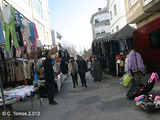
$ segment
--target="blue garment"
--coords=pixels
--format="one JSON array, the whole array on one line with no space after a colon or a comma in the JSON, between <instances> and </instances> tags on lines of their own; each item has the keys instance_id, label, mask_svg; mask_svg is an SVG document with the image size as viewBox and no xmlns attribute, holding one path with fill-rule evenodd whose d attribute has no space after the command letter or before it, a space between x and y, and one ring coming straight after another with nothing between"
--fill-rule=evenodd
<instances>
[{"instance_id":1,"label":"blue garment","mask_svg":"<svg viewBox=\"0 0 160 120\"><path fill-rule=\"evenodd\" d=\"M29 39L31 40L35 40L34 34L34 30L33 23L32 21L29 25L30 31L30 35Z\"/></svg>"},{"instance_id":2,"label":"blue garment","mask_svg":"<svg viewBox=\"0 0 160 120\"><path fill-rule=\"evenodd\" d=\"M23 28L22 19L21 21L20 13L16 11L15 10L15 15L16 21L15 21L17 25L20 25L20 28Z\"/></svg>"},{"instance_id":3,"label":"blue garment","mask_svg":"<svg viewBox=\"0 0 160 120\"><path fill-rule=\"evenodd\" d=\"M0 21L0 44L3 43L5 43L5 40L3 32L2 25Z\"/></svg>"},{"instance_id":4,"label":"blue garment","mask_svg":"<svg viewBox=\"0 0 160 120\"><path fill-rule=\"evenodd\" d=\"M36 84L38 80L37 79L37 75L38 74L34 73L34 81Z\"/></svg>"}]
</instances>

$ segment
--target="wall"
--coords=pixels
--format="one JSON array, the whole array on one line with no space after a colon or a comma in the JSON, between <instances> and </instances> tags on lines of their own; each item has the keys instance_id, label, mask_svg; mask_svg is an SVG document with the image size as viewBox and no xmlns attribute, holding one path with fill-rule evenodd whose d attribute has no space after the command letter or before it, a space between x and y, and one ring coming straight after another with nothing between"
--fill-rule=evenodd
<instances>
[{"instance_id":1,"label":"wall","mask_svg":"<svg viewBox=\"0 0 160 120\"><path fill-rule=\"evenodd\" d=\"M119 30L124 27L127 23L126 21L126 17L125 14L126 16L125 11L124 0L110 0L109 3L109 14L110 18L111 30L112 33L116 32L117 31L116 28L118 25L119 29ZM115 11L114 7L116 4L116 13L115 15ZM113 29L114 31L114 32L112 31ZM112 17L111 15L112 12Z\"/></svg>"},{"instance_id":2,"label":"wall","mask_svg":"<svg viewBox=\"0 0 160 120\"><path fill-rule=\"evenodd\" d=\"M92 15L91 23L92 25L93 38L97 38L96 39L101 37L105 35L107 33L111 34L110 33L110 26L109 19L109 15L108 11L100 11ZM97 23L95 23L96 18L97 19L100 21ZM101 33L99 35L95 34L97 33ZM105 31L105 33L102 32Z\"/></svg>"}]
</instances>

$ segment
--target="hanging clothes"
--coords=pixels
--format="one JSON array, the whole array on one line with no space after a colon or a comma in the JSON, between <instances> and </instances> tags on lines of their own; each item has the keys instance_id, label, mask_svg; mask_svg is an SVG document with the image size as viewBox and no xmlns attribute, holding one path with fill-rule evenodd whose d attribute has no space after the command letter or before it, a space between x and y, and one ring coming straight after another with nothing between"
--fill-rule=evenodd
<instances>
[{"instance_id":1,"label":"hanging clothes","mask_svg":"<svg viewBox=\"0 0 160 120\"><path fill-rule=\"evenodd\" d=\"M141 55L139 53L132 50L130 53L129 52L127 63L128 61L128 69L127 70L129 71L126 71L130 73L130 70L134 71L132 72L142 71L143 72L145 68L143 62Z\"/></svg>"},{"instance_id":2,"label":"hanging clothes","mask_svg":"<svg viewBox=\"0 0 160 120\"><path fill-rule=\"evenodd\" d=\"M37 46L36 39L38 39L39 38L37 30L35 23L31 22L29 25L30 29L30 35L29 39L32 40L33 45L34 49L35 52L37 50Z\"/></svg>"},{"instance_id":3,"label":"hanging clothes","mask_svg":"<svg viewBox=\"0 0 160 120\"><path fill-rule=\"evenodd\" d=\"M24 76L23 71L23 69L24 71L23 66L21 61L18 61L15 66L16 76L16 80L19 81L24 80Z\"/></svg>"},{"instance_id":4,"label":"hanging clothes","mask_svg":"<svg viewBox=\"0 0 160 120\"><path fill-rule=\"evenodd\" d=\"M22 50L24 45L23 43L23 40L21 32L20 26L18 26L14 29L16 29L17 38L19 46L21 47Z\"/></svg>"},{"instance_id":5,"label":"hanging clothes","mask_svg":"<svg viewBox=\"0 0 160 120\"><path fill-rule=\"evenodd\" d=\"M26 41L27 38L29 40L30 33L29 24L27 20L28 19L22 19L23 29L22 33L23 37Z\"/></svg>"},{"instance_id":6,"label":"hanging clothes","mask_svg":"<svg viewBox=\"0 0 160 120\"><path fill-rule=\"evenodd\" d=\"M5 43L5 40L3 32L2 25L0 21L0 44L3 43Z\"/></svg>"},{"instance_id":7,"label":"hanging clothes","mask_svg":"<svg viewBox=\"0 0 160 120\"><path fill-rule=\"evenodd\" d=\"M9 39L10 33L13 41L13 43L16 48L19 47L18 40L17 41L17 36L15 28L15 16L14 11L12 7L12 5L9 5L3 9L4 23L4 29L5 33L6 45L5 43L6 47L6 50L9 51L10 49L10 41Z\"/></svg>"}]
</instances>

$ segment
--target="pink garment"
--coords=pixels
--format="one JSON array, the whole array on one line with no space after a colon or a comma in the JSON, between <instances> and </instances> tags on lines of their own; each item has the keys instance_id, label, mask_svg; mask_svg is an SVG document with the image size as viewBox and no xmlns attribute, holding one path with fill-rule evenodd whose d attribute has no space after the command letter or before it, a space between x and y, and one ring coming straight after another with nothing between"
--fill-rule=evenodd
<instances>
[{"instance_id":1,"label":"pink garment","mask_svg":"<svg viewBox=\"0 0 160 120\"><path fill-rule=\"evenodd\" d=\"M37 44L36 40L31 40L32 42L34 51L38 50L37 49Z\"/></svg>"},{"instance_id":2,"label":"pink garment","mask_svg":"<svg viewBox=\"0 0 160 120\"><path fill-rule=\"evenodd\" d=\"M149 78L148 82L152 82L155 78L155 83L158 84L157 78L158 80L159 78L158 74L153 72L150 79Z\"/></svg>"},{"instance_id":3,"label":"pink garment","mask_svg":"<svg viewBox=\"0 0 160 120\"><path fill-rule=\"evenodd\" d=\"M35 23L33 23L34 33L34 38L35 40L39 38L37 30Z\"/></svg>"},{"instance_id":4,"label":"pink garment","mask_svg":"<svg viewBox=\"0 0 160 120\"><path fill-rule=\"evenodd\" d=\"M141 95L137 97L135 97L134 101L138 102L138 101L142 100L145 96L146 95Z\"/></svg>"}]
</instances>

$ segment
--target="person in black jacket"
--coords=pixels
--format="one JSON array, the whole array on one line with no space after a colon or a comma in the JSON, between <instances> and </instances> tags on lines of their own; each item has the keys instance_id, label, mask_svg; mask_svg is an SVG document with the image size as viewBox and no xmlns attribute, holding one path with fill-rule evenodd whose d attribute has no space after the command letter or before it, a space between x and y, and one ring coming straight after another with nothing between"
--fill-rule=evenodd
<instances>
[{"instance_id":1,"label":"person in black jacket","mask_svg":"<svg viewBox=\"0 0 160 120\"><path fill-rule=\"evenodd\" d=\"M87 87L86 81L85 74L87 70L87 65L85 61L84 61L82 57L80 57L80 60L78 64L78 71L81 79L82 85L83 86Z\"/></svg>"},{"instance_id":2,"label":"person in black jacket","mask_svg":"<svg viewBox=\"0 0 160 120\"><path fill-rule=\"evenodd\" d=\"M64 59L64 57L63 57L60 64L60 69L62 73L63 74L67 74L68 72L68 63L67 65Z\"/></svg>"},{"instance_id":3,"label":"person in black jacket","mask_svg":"<svg viewBox=\"0 0 160 120\"><path fill-rule=\"evenodd\" d=\"M44 67L45 79L46 85L48 89L48 92L49 104L53 105L57 105L57 103L58 102L54 101L54 73L51 57L51 55L49 51L46 51L45 56L46 54L46 58L44 62Z\"/></svg>"}]
</instances>

